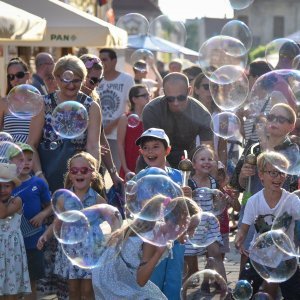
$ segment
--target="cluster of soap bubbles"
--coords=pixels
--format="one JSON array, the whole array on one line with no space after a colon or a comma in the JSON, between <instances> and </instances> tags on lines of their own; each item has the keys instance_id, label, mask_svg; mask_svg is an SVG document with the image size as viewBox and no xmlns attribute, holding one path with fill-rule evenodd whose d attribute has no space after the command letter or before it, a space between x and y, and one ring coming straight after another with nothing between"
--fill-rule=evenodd
<instances>
[{"instance_id":1,"label":"cluster of soap bubbles","mask_svg":"<svg viewBox=\"0 0 300 300\"><path fill-rule=\"evenodd\" d=\"M74 193L69 190L63 189L59 189L53 193L51 201L54 213L57 217L54 222L54 234L61 246L64 253L73 264L86 269L91 269L99 266L100 258L103 253L109 246L109 242L112 235L115 231L121 228L122 224L122 218L120 212L114 207L108 204L99 204L84 208L82 202Z\"/></svg>"}]
</instances>

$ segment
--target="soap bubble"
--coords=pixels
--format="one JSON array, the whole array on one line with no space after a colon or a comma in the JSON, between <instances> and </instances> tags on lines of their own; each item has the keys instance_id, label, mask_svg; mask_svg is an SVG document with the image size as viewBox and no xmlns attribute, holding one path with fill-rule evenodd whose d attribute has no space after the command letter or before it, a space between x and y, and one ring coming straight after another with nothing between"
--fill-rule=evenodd
<instances>
[{"instance_id":1,"label":"soap bubble","mask_svg":"<svg viewBox=\"0 0 300 300\"><path fill-rule=\"evenodd\" d=\"M137 50L133 52L130 58L130 63L134 69L135 69L142 72L146 72L147 70L147 63L152 62L154 61L154 57L153 53L149 50L145 49L137 49Z\"/></svg>"},{"instance_id":2,"label":"soap bubble","mask_svg":"<svg viewBox=\"0 0 300 300\"><path fill-rule=\"evenodd\" d=\"M221 299L219 300L225 299L228 293L228 288L226 283L223 277L218 273L214 270L206 269L193 274L187 279L182 286L181 295L182 300L203 299Z\"/></svg>"},{"instance_id":3,"label":"soap bubble","mask_svg":"<svg viewBox=\"0 0 300 300\"><path fill-rule=\"evenodd\" d=\"M254 1L255 0L229 0L232 8L236 10L241 10L246 8L250 6Z\"/></svg>"},{"instance_id":4,"label":"soap bubble","mask_svg":"<svg viewBox=\"0 0 300 300\"><path fill-rule=\"evenodd\" d=\"M279 244L283 248L287 249L293 246L288 236L280 230L271 230L260 235L256 240L253 246L250 251L249 255L252 265L259 275L268 282L278 282L276 283L284 282L291 278L296 271L297 267L297 261L296 257L292 257L283 252L278 246Z\"/></svg>"},{"instance_id":5,"label":"soap bubble","mask_svg":"<svg viewBox=\"0 0 300 300\"><path fill-rule=\"evenodd\" d=\"M234 113L230 112L221 112L216 114L212 117L211 124L211 128L215 135L216 135L222 138L227 139L234 136L238 136L240 132L241 124L239 119Z\"/></svg>"},{"instance_id":6,"label":"soap bubble","mask_svg":"<svg viewBox=\"0 0 300 300\"><path fill-rule=\"evenodd\" d=\"M43 107L44 103L43 97L37 88L31 85L27 84L23 84L13 87L7 96L7 100L8 110L16 117L22 119L30 119L40 113Z\"/></svg>"},{"instance_id":7,"label":"soap bubble","mask_svg":"<svg viewBox=\"0 0 300 300\"><path fill-rule=\"evenodd\" d=\"M253 296L253 300L270 300L272 299L270 295L267 293L263 292L259 292L254 295Z\"/></svg>"},{"instance_id":8,"label":"soap bubble","mask_svg":"<svg viewBox=\"0 0 300 300\"><path fill-rule=\"evenodd\" d=\"M51 124L56 134L64 138L72 139L77 137L83 134L88 127L88 123L89 117L86 108L80 103L76 101L66 101L59 104L54 110L52 114Z\"/></svg>"},{"instance_id":9,"label":"soap bubble","mask_svg":"<svg viewBox=\"0 0 300 300\"><path fill-rule=\"evenodd\" d=\"M11 142L13 142L13 138L9 133L2 131L0 133L0 142L6 141Z\"/></svg>"},{"instance_id":10,"label":"soap bubble","mask_svg":"<svg viewBox=\"0 0 300 300\"><path fill-rule=\"evenodd\" d=\"M127 116L128 126L132 128L133 128L137 127L140 123L140 119L138 115L136 114L131 114Z\"/></svg>"},{"instance_id":11,"label":"soap bubble","mask_svg":"<svg viewBox=\"0 0 300 300\"><path fill-rule=\"evenodd\" d=\"M90 228L86 239L79 243L75 244L61 244L64 253L68 258L72 264L85 269L92 269L98 267L100 263L100 259L105 250L107 250L109 246L108 242L115 231L121 228L122 224L122 218L117 208L107 204L97 204L84 209L81 212L85 215L89 222Z\"/></svg>"},{"instance_id":12,"label":"soap bubble","mask_svg":"<svg viewBox=\"0 0 300 300\"><path fill-rule=\"evenodd\" d=\"M253 293L253 289L250 283L246 280L239 280L236 284L234 290L233 288L232 294L233 298L237 300L247 300L251 299L252 293Z\"/></svg>"},{"instance_id":13,"label":"soap bubble","mask_svg":"<svg viewBox=\"0 0 300 300\"><path fill-rule=\"evenodd\" d=\"M221 31L221 35L228 36L235 38L241 41L245 47L245 48L247 52L251 49L252 45L253 37L252 39L252 34L249 28L246 24L239 20L231 20L224 25Z\"/></svg>"},{"instance_id":14,"label":"soap bubble","mask_svg":"<svg viewBox=\"0 0 300 300\"><path fill-rule=\"evenodd\" d=\"M146 35L148 32L149 27L149 23L145 16L141 14L137 13L129 13L120 17L115 25L125 30L129 36L132 35Z\"/></svg>"},{"instance_id":15,"label":"soap bubble","mask_svg":"<svg viewBox=\"0 0 300 300\"><path fill-rule=\"evenodd\" d=\"M69 70L67 70L62 74L62 78L61 76L63 82L68 83L72 82L73 78L74 80L74 75L73 71Z\"/></svg>"}]
</instances>

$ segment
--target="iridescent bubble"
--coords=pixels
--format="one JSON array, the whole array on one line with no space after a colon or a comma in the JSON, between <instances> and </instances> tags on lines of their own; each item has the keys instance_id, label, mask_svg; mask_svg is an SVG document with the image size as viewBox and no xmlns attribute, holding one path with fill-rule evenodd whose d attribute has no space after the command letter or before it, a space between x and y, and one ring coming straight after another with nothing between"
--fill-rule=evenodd
<instances>
[{"instance_id":1,"label":"iridescent bubble","mask_svg":"<svg viewBox=\"0 0 300 300\"><path fill-rule=\"evenodd\" d=\"M255 294L252 299L255 300L270 300L272 299L270 295L267 293L263 292L259 292Z\"/></svg>"},{"instance_id":2,"label":"iridescent bubble","mask_svg":"<svg viewBox=\"0 0 300 300\"><path fill-rule=\"evenodd\" d=\"M237 300L248 300L251 298L253 291L253 289L250 283L246 280L239 280L236 284L236 285L232 292L232 297Z\"/></svg>"},{"instance_id":3,"label":"iridescent bubble","mask_svg":"<svg viewBox=\"0 0 300 300\"><path fill-rule=\"evenodd\" d=\"M153 44L157 45L158 49L160 48L157 38L163 39L169 41L178 45L184 46L186 41L187 35L185 26L183 22L171 20L168 16L164 15L160 15L150 22L148 34L150 35L151 40Z\"/></svg>"},{"instance_id":4,"label":"iridescent bubble","mask_svg":"<svg viewBox=\"0 0 300 300\"><path fill-rule=\"evenodd\" d=\"M292 64L292 69L299 70L300 70L300 55L298 55L294 57Z\"/></svg>"},{"instance_id":5,"label":"iridescent bubble","mask_svg":"<svg viewBox=\"0 0 300 300\"><path fill-rule=\"evenodd\" d=\"M65 83L69 83L74 79L74 75L73 71L69 70L67 70L62 74L61 78Z\"/></svg>"},{"instance_id":6,"label":"iridescent bubble","mask_svg":"<svg viewBox=\"0 0 300 300\"><path fill-rule=\"evenodd\" d=\"M246 8L250 6L254 1L255 0L229 0L232 8L236 10L241 10Z\"/></svg>"},{"instance_id":7,"label":"iridescent bubble","mask_svg":"<svg viewBox=\"0 0 300 300\"><path fill-rule=\"evenodd\" d=\"M8 110L16 117L22 119L30 119L40 113L43 107L44 102L43 97L37 88L31 85L27 84L23 84L13 87L7 96L7 100Z\"/></svg>"},{"instance_id":8,"label":"iridescent bubble","mask_svg":"<svg viewBox=\"0 0 300 300\"><path fill-rule=\"evenodd\" d=\"M76 101L66 101L59 104L54 110L52 114L51 123L55 133L63 138L72 139L78 137L84 133L88 126L89 117L86 108L80 103Z\"/></svg>"},{"instance_id":9,"label":"iridescent bubble","mask_svg":"<svg viewBox=\"0 0 300 300\"><path fill-rule=\"evenodd\" d=\"M56 142L51 142L50 145L50 150L54 150L57 149L58 145L58 143Z\"/></svg>"},{"instance_id":10,"label":"iridescent bubble","mask_svg":"<svg viewBox=\"0 0 300 300\"><path fill-rule=\"evenodd\" d=\"M249 28L246 24L239 20L232 20L228 22L223 26L223 27L220 34L225 36L229 36L237 39L241 41L245 47L245 48L247 52L251 49L252 45L253 37L252 39L252 34Z\"/></svg>"},{"instance_id":11,"label":"iridescent bubble","mask_svg":"<svg viewBox=\"0 0 300 300\"><path fill-rule=\"evenodd\" d=\"M133 178L135 177L133 176L137 175L133 172L129 172L127 173L126 174L124 179L126 184L128 182Z\"/></svg>"},{"instance_id":12,"label":"iridescent bubble","mask_svg":"<svg viewBox=\"0 0 300 300\"><path fill-rule=\"evenodd\" d=\"M291 278L296 271L297 267L297 257L292 257L283 252L282 249L287 249L292 247L292 244L289 238L283 231L279 230L270 230L270 231L260 234L253 245L250 251L249 255L252 265L259 275L268 282L278 282L276 283L284 282ZM280 245L281 247L277 246Z\"/></svg>"},{"instance_id":13,"label":"iridescent bubble","mask_svg":"<svg viewBox=\"0 0 300 300\"><path fill-rule=\"evenodd\" d=\"M166 246L186 232L190 222L190 217L188 208L185 197L180 197L172 199L158 195L144 205L139 214L137 214L131 219L126 219L130 227L143 241L159 247Z\"/></svg>"},{"instance_id":14,"label":"iridescent bubble","mask_svg":"<svg viewBox=\"0 0 300 300\"><path fill-rule=\"evenodd\" d=\"M211 79L209 83L211 95L215 103L220 109L225 110L234 110L240 106L246 101L249 91L249 82L247 77L244 71L238 67L234 66L224 66L212 73Z\"/></svg>"},{"instance_id":15,"label":"iridescent bubble","mask_svg":"<svg viewBox=\"0 0 300 300\"><path fill-rule=\"evenodd\" d=\"M138 115L136 114L131 114L127 116L128 126L132 128L133 128L137 127L140 123L140 119Z\"/></svg>"},{"instance_id":16,"label":"iridescent bubble","mask_svg":"<svg viewBox=\"0 0 300 300\"><path fill-rule=\"evenodd\" d=\"M125 188L126 202L126 207L128 211L134 215L140 214L143 208L153 197L158 195L163 197L172 199L182 195L182 191L179 185L178 185L167 176L161 175L146 175L136 181L136 185L132 191L132 188L129 196L128 191L127 185ZM139 217L142 218L141 214Z\"/></svg>"},{"instance_id":17,"label":"iridescent bubble","mask_svg":"<svg viewBox=\"0 0 300 300\"><path fill-rule=\"evenodd\" d=\"M214 72L223 66L235 66L245 70L247 63L247 51L245 47L241 41L232 37L220 35L211 38L204 42L200 48L199 53L199 63L202 70L205 75L208 79L213 80L212 75Z\"/></svg>"},{"instance_id":18,"label":"iridescent bubble","mask_svg":"<svg viewBox=\"0 0 300 300\"><path fill-rule=\"evenodd\" d=\"M24 155L21 149L17 144L7 141L1 141L0 144L0 182L5 182L12 181L10 180L19 176L24 166Z\"/></svg>"},{"instance_id":19,"label":"iridescent bubble","mask_svg":"<svg viewBox=\"0 0 300 300\"><path fill-rule=\"evenodd\" d=\"M228 293L228 288L226 283L223 277L218 273L215 270L205 269L194 274L187 279L184 283L182 287L181 294L181 300L204 299L221 299L219 300L225 299Z\"/></svg>"},{"instance_id":20,"label":"iridescent bubble","mask_svg":"<svg viewBox=\"0 0 300 300\"><path fill-rule=\"evenodd\" d=\"M234 113L230 112L222 112L216 114L212 117L211 124L211 128L214 133L218 136L222 138L227 139L234 136L238 136L240 132L241 124L239 119Z\"/></svg>"},{"instance_id":21,"label":"iridescent bubble","mask_svg":"<svg viewBox=\"0 0 300 300\"><path fill-rule=\"evenodd\" d=\"M6 141L11 142L13 142L13 138L9 133L2 131L0 133L0 142Z\"/></svg>"},{"instance_id":22,"label":"iridescent bubble","mask_svg":"<svg viewBox=\"0 0 300 300\"><path fill-rule=\"evenodd\" d=\"M132 35L146 35L148 32L149 27L149 23L147 19L144 15L137 13L129 13L120 17L115 25L125 30L129 36Z\"/></svg>"},{"instance_id":23,"label":"iridescent bubble","mask_svg":"<svg viewBox=\"0 0 300 300\"><path fill-rule=\"evenodd\" d=\"M87 238L90 227L88 220L84 214L80 211L76 210L71 210L63 213L64 217L63 220L59 219L55 219L53 229L54 234L56 238L60 243L67 244L75 244L81 242Z\"/></svg>"},{"instance_id":24,"label":"iridescent bubble","mask_svg":"<svg viewBox=\"0 0 300 300\"><path fill-rule=\"evenodd\" d=\"M290 39L284 38L280 38L274 40L267 44L265 52L265 58L267 62L272 69L292 69L293 67L293 62L296 56L297 57L300 53L300 49L296 42Z\"/></svg>"},{"instance_id":25,"label":"iridescent bubble","mask_svg":"<svg viewBox=\"0 0 300 300\"><path fill-rule=\"evenodd\" d=\"M147 70L147 64L154 61L154 57L153 53L149 50L145 49L137 49L137 50L133 52L130 58L130 63L133 67L135 69L141 72L146 72Z\"/></svg>"},{"instance_id":26,"label":"iridescent bubble","mask_svg":"<svg viewBox=\"0 0 300 300\"><path fill-rule=\"evenodd\" d=\"M117 208L107 204L99 204L83 209L82 212L87 218L89 222L90 228L86 239L79 243L70 245L71 244L61 244L63 251L73 265L75 265L85 269L92 269L99 266L100 258L103 253L109 246L108 242L115 231L121 228L122 224L122 218Z\"/></svg>"},{"instance_id":27,"label":"iridescent bubble","mask_svg":"<svg viewBox=\"0 0 300 300\"><path fill-rule=\"evenodd\" d=\"M71 191L67 189L59 189L54 192L51 199L51 202L54 213L56 214L59 219L67 221L67 222L70 221L72 214L67 213L65 212L74 211L79 211L83 209L83 205L79 198Z\"/></svg>"},{"instance_id":28,"label":"iridescent bubble","mask_svg":"<svg viewBox=\"0 0 300 300\"><path fill-rule=\"evenodd\" d=\"M248 270L251 268L251 265L248 263L245 264L245 269Z\"/></svg>"}]
</instances>

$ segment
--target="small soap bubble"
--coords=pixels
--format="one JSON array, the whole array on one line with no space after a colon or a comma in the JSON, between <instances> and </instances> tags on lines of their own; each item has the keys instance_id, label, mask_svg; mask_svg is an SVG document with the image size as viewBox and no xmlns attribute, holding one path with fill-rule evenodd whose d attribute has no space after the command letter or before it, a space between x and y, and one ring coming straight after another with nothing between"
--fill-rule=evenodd
<instances>
[{"instance_id":1,"label":"small soap bubble","mask_svg":"<svg viewBox=\"0 0 300 300\"><path fill-rule=\"evenodd\" d=\"M248 300L251 298L253 291L253 289L250 283L246 280L239 280L236 284L236 285L232 292L232 297L236 300Z\"/></svg>"},{"instance_id":2,"label":"small soap bubble","mask_svg":"<svg viewBox=\"0 0 300 300\"><path fill-rule=\"evenodd\" d=\"M138 115L136 114L130 114L127 119L128 121L128 126L132 128L134 128L138 126L140 122L140 119Z\"/></svg>"},{"instance_id":3,"label":"small soap bubble","mask_svg":"<svg viewBox=\"0 0 300 300\"><path fill-rule=\"evenodd\" d=\"M62 80L67 83L70 83L74 78L74 73L70 70L66 70L62 75Z\"/></svg>"}]
</instances>

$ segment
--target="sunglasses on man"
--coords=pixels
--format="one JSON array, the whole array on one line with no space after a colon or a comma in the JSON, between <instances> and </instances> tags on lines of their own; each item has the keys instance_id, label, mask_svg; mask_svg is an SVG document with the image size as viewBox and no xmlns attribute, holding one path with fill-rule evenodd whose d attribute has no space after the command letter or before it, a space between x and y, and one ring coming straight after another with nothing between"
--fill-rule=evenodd
<instances>
[{"instance_id":1,"label":"sunglasses on man","mask_svg":"<svg viewBox=\"0 0 300 300\"><path fill-rule=\"evenodd\" d=\"M172 103L176 101L176 98L179 102L183 102L187 100L187 95L179 95L177 96L165 96L165 98L168 103Z\"/></svg>"}]
</instances>

